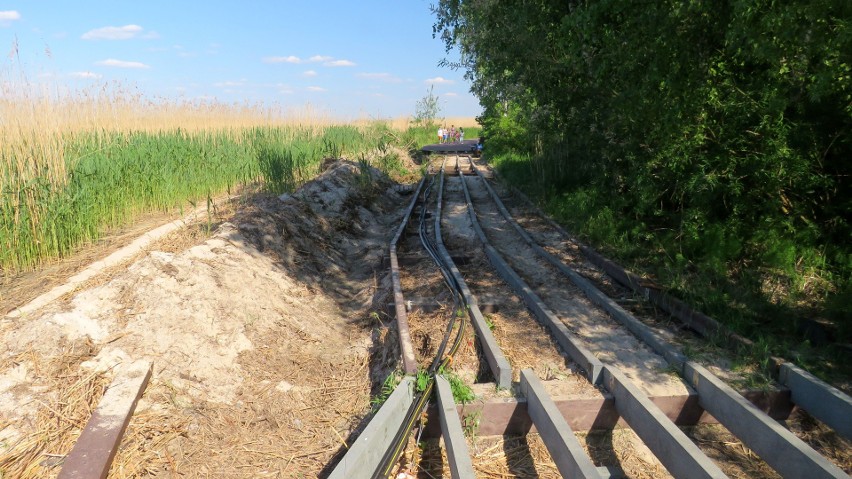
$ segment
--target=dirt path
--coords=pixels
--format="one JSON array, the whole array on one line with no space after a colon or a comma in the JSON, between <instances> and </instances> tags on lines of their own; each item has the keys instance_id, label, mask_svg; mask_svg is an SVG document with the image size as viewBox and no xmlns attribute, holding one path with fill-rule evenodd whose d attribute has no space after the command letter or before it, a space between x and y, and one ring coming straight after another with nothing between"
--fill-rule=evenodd
<instances>
[{"instance_id":1,"label":"dirt path","mask_svg":"<svg viewBox=\"0 0 852 479\"><path fill-rule=\"evenodd\" d=\"M76 275L88 266L101 260L145 234L161 226L173 221L187 220L186 213L177 210L169 212L154 212L141 215L133 224L109 232L94 243L82 246L71 256L65 258L52 260L32 271L0 274L0 316L4 316L16 308L20 307L57 286L65 284L69 278ZM213 223L208 226L206 214L197 217L201 223L189 224L187 228L178 235L172 235L172 242L176 236L182 237L199 238L206 233L210 226L214 228L228 215L232 214L234 205L225 198L220 198L215 203L214 209L210 212Z\"/></svg>"}]
</instances>

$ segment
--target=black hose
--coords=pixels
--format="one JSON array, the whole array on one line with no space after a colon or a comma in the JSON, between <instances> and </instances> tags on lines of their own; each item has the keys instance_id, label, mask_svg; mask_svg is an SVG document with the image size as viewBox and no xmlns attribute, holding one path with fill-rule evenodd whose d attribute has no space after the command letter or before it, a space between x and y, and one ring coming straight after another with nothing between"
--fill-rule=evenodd
<instances>
[{"instance_id":1,"label":"black hose","mask_svg":"<svg viewBox=\"0 0 852 479\"><path fill-rule=\"evenodd\" d=\"M421 242L428 253L438 266L442 274L445 283L453 295L454 305L453 313L435 358L427 371L427 383L422 391L416 393L414 400L406 413L405 417L390 446L385 452L378 467L372 476L373 479L385 479L391 474L391 470L404 450L411 432L424 410L434 388L435 374L447 366L458 350L462 342L464 333L464 316L456 314L460 304L465 302L459 285L439 255L436 246L428 237L425 226L425 216L430 192L435 180L435 174L424 192L423 206L421 210L419 230ZM458 318L460 322L459 330L447 355L444 358L444 351ZM439 181L443 182L443 164Z\"/></svg>"}]
</instances>

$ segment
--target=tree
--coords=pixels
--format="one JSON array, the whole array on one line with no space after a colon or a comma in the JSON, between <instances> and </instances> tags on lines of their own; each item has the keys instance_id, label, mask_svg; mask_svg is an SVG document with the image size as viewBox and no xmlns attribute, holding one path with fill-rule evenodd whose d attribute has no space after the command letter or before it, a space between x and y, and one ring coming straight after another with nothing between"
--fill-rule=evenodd
<instances>
[{"instance_id":1,"label":"tree","mask_svg":"<svg viewBox=\"0 0 852 479\"><path fill-rule=\"evenodd\" d=\"M431 8L436 17L432 35L461 53L462 62L445 65L463 70L484 110L481 122L490 144L489 154L529 158L528 167L542 191L572 203L578 227L591 224L638 249L653 250L662 245L669 254L715 275L722 283L740 279L762 285L774 274L782 285L800 284L816 298L852 292L852 163L852 3L847 0L722 0L718 2L622 0L440 0ZM826 278L817 289L812 278ZM852 319L852 307L841 313ZM745 278L753 270L756 279Z\"/></svg>"},{"instance_id":2,"label":"tree","mask_svg":"<svg viewBox=\"0 0 852 479\"><path fill-rule=\"evenodd\" d=\"M416 103L415 112L413 121L415 125L419 127L430 128L435 125L440 113L439 97L433 94L434 85L432 85L425 96Z\"/></svg>"}]
</instances>

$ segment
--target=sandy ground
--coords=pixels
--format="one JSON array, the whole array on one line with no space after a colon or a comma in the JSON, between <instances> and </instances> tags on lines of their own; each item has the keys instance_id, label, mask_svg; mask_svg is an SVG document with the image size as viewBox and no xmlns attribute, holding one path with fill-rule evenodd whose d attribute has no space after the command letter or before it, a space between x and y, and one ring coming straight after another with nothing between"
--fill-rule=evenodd
<instances>
[{"instance_id":1,"label":"sandy ground","mask_svg":"<svg viewBox=\"0 0 852 479\"><path fill-rule=\"evenodd\" d=\"M155 374L138 408L110 477L152 476L217 477L314 476L345 449L344 442L362 426L370 412L370 393L396 365L397 351L394 334L374 319L386 300L388 283L381 265L390 225L397 223L401 198L376 171L366 172L351 163L337 163L294 195L276 196L254 195L207 240L178 251L151 250L102 284L87 288L18 319L5 318L0 328L0 470L10 477L51 477L58 473L60 463L117 368L136 359L151 359Z\"/></svg>"}]
</instances>

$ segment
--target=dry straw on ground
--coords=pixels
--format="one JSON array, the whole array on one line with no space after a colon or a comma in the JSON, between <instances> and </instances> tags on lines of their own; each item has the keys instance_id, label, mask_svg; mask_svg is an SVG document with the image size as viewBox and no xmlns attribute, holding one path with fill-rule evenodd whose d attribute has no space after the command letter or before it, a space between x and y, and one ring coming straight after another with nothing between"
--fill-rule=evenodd
<instances>
[{"instance_id":1,"label":"dry straw on ground","mask_svg":"<svg viewBox=\"0 0 852 479\"><path fill-rule=\"evenodd\" d=\"M57 474L63 458L71 449L108 385L110 373L79 367L82 362L92 357L97 352L90 340L64 344L54 355L44 355L31 351L7 360L17 364L26 363L34 376L40 378L39 386L47 393L37 398L31 398L36 412L25 424L6 424L1 428L14 427L21 431L29 431L0 453L0 470L5 473L5 477L26 479L52 477Z\"/></svg>"}]
</instances>

